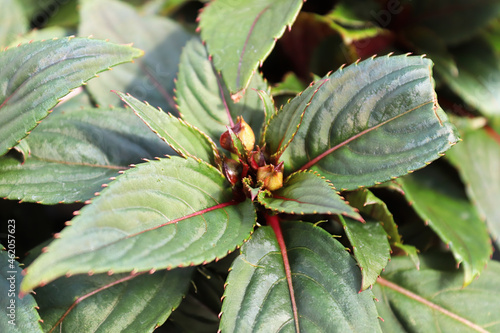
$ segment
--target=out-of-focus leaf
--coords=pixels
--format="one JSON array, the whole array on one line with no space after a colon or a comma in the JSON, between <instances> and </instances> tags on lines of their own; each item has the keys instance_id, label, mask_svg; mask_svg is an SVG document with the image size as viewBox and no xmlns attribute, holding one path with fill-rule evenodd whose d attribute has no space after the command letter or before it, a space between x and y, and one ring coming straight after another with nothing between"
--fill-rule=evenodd
<instances>
[{"instance_id":1,"label":"out-of-focus leaf","mask_svg":"<svg viewBox=\"0 0 500 333\"><path fill-rule=\"evenodd\" d=\"M391 249L388 241L386 233L379 222L370 218L364 223L340 216L340 219L344 227L346 234L353 249L354 255L361 270L362 278L362 284L360 290L364 290L373 285L390 258L390 253Z\"/></svg>"},{"instance_id":2,"label":"out-of-focus leaf","mask_svg":"<svg viewBox=\"0 0 500 333\"><path fill-rule=\"evenodd\" d=\"M64 229L58 237L38 259L27 268L27 274L23 281L22 290L27 291L69 273L89 273L142 271L200 264L222 257L242 244L252 233L256 217L252 202L248 200L240 203L232 201L233 196L230 184L220 172L207 163L189 158L172 157L144 163L126 171L105 189L72 220L72 225Z\"/></svg>"},{"instance_id":3,"label":"out-of-focus leaf","mask_svg":"<svg viewBox=\"0 0 500 333\"><path fill-rule=\"evenodd\" d=\"M286 27L292 25L302 6L303 0L253 0L250 6L246 0L219 0L212 2L205 8L200 16L201 37L207 43L208 51L212 55L215 68L221 71L230 92L234 93L244 89L248 86L253 73L269 54L274 46L276 39L282 36Z\"/></svg>"},{"instance_id":4,"label":"out-of-focus leaf","mask_svg":"<svg viewBox=\"0 0 500 333\"><path fill-rule=\"evenodd\" d=\"M71 35L66 29L58 26L52 26L54 27L49 27L41 29L34 29L12 41L9 47L14 47L20 44L24 43L28 43L34 41L48 40L67 37Z\"/></svg>"},{"instance_id":5,"label":"out-of-focus leaf","mask_svg":"<svg viewBox=\"0 0 500 333\"><path fill-rule=\"evenodd\" d=\"M72 107L67 109L63 105L39 125L24 141L29 145L31 153L22 164L11 154L0 158L0 196L15 200L38 202L46 204L65 203L88 200L101 190L101 184L109 182L110 177L118 176L120 170L126 170L131 163L140 163L143 158L151 159L172 152L165 143L149 130L131 110L117 108L113 109L80 109Z\"/></svg>"},{"instance_id":6,"label":"out-of-focus leaf","mask_svg":"<svg viewBox=\"0 0 500 333\"><path fill-rule=\"evenodd\" d=\"M103 41L81 38L65 38L61 39L26 44L0 52L0 120L0 155L4 154L31 131L49 112L57 103L59 99L94 76L99 72L109 69L113 65L129 61L141 55L141 51L127 46L113 44Z\"/></svg>"},{"instance_id":7,"label":"out-of-focus leaf","mask_svg":"<svg viewBox=\"0 0 500 333\"><path fill-rule=\"evenodd\" d=\"M2 296L0 299L1 312L0 313L0 331L12 333L42 333L43 331L40 325L40 317L36 310L37 304L32 295L25 295L22 299L18 296L20 289L20 284L23 277L18 263L15 259L16 253L16 242L18 241L15 237L15 224L8 223L7 228L14 231L8 234L5 241L9 251L4 251L4 247L0 243L0 292Z\"/></svg>"},{"instance_id":8,"label":"out-of-focus leaf","mask_svg":"<svg viewBox=\"0 0 500 333\"><path fill-rule=\"evenodd\" d=\"M500 286L500 263L491 260L480 278L475 280L467 287L463 289L463 272L451 268L445 268L438 255L420 258L423 264L418 271L407 257L394 257L386 268L382 277L373 288L374 293L379 301L376 305L379 314L384 320L380 325L383 331L388 333L401 332L441 332L445 333L466 332L498 332L500 328L498 317L500 310L500 305L498 301Z\"/></svg>"},{"instance_id":9,"label":"out-of-focus leaf","mask_svg":"<svg viewBox=\"0 0 500 333\"><path fill-rule=\"evenodd\" d=\"M271 193L265 191L259 192L258 201L267 208L273 210L283 213L294 214L341 214L361 220L360 215L340 197L330 182L324 179L316 173L312 172L297 172L288 177L284 183L283 187Z\"/></svg>"},{"instance_id":10,"label":"out-of-focus leaf","mask_svg":"<svg viewBox=\"0 0 500 333\"><path fill-rule=\"evenodd\" d=\"M139 117L147 124L149 128L168 144L173 149L182 156L189 156L201 159L215 166L218 164L220 158L216 147L214 143L208 136L184 121L170 114L166 114L160 109L156 109L148 104L142 103L130 95L126 95L122 93L117 92L121 99L130 106Z\"/></svg>"},{"instance_id":11,"label":"out-of-focus leaf","mask_svg":"<svg viewBox=\"0 0 500 333\"><path fill-rule=\"evenodd\" d=\"M173 97L174 79L176 75L181 52L183 47L191 35L175 22L159 16L140 16L134 8L127 4L114 0L86 0L82 2L80 11L81 19L79 30L79 35L84 36L92 35L97 38L105 38L118 43L132 43L137 47L145 51L145 56L133 64L127 65L108 73L103 74L100 80L89 84L88 88L98 103L103 106L121 104L120 99L109 91L113 89L129 93L139 99L148 101L151 105L160 107L164 110L174 113L176 109Z\"/></svg>"},{"instance_id":12,"label":"out-of-focus leaf","mask_svg":"<svg viewBox=\"0 0 500 333\"><path fill-rule=\"evenodd\" d=\"M321 228L302 222L288 222L282 224L284 238L288 253L299 318L299 325L302 332L379 332L380 330L371 290L359 293L361 282L359 268L342 245ZM291 301L284 269L283 260L275 235L270 227L261 227L254 234L250 240L242 246L241 254L234 262L228 277L223 304L220 330L224 332L295 332Z\"/></svg>"},{"instance_id":13,"label":"out-of-focus leaf","mask_svg":"<svg viewBox=\"0 0 500 333\"><path fill-rule=\"evenodd\" d=\"M458 140L454 128L449 122L446 115L436 103L431 74L432 61L421 57L395 56L391 57L372 58L339 70L333 74L322 79L295 98L273 117L266 132L267 141L272 140L271 151L279 151L293 137L292 141L281 156L287 172L310 168L327 178L339 189L355 189L360 186L368 186L397 177L424 166L434 160ZM298 124L302 112L304 115L297 134L292 137L292 124Z\"/></svg>"},{"instance_id":14,"label":"out-of-focus leaf","mask_svg":"<svg viewBox=\"0 0 500 333\"><path fill-rule=\"evenodd\" d=\"M430 166L422 170L406 176L398 181L402 183L406 198L423 220L436 232L443 242L448 245L457 262L463 266L464 276L463 284L468 285L480 274L490 257L492 250L485 224L480 218L475 209L468 201L462 190L447 173L434 166Z\"/></svg>"},{"instance_id":15,"label":"out-of-focus leaf","mask_svg":"<svg viewBox=\"0 0 500 333\"><path fill-rule=\"evenodd\" d=\"M14 0L0 0L0 8L3 8L0 12L0 49L1 49L7 46L21 35L28 31L29 22L21 5L18 1Z\"/></svg>"},{"instance_id":16,"label":"out-of-focus leaf","mask_svg":"<svg viewBox=\"0 0 500 333\"><path fill-rule=\"evenodd\" d=\"M436 69L437 73L441 75L450 88L465 101L476 108L486 116L500 116L500 96L498 92L500 89L500 58L494 52L490 45L483 40L477 38L467 43L462 44L450 50L454 57L458 68L458 76L454 75L437 63Z\"/></svg>"},{"instance_id":17,"label":"out-of-focus leaf","mask_svg":"<svg viewBox=\"0 0 500 333\"><path fill-rule=\"evenodd\" d=\"M437 1L429 0L411 1L411 19L406 23L412 26L423 26L435 31L447 44L456 44L469 39L492 20L500 14L500 3L495 0L443 0Z\"/></svg>"},{"instance_id":18,"label":"out-of-focus leaf","mask_svg":"<svg viewBox=\"0 0 500 333\"><path fill-rule=\"evenodd\" d=\"M179 107L179 111L184 119L209 135L218 145L220 135L227 130L226 126L231 125L228 116L228 111L234 122L239 115L251 126L257 139L264 122L263 105L258 93L253 90L269 92L267 85L260 75L256 74L252 77L249 87L238 103L234 103L231 98L222 78L215 71L204 46L198 39L192 39L186 46L181 57L181 61L176 88L176 98Z\"/></svg>"},{"instance_id":19,"label":"out-of-focus leaf","mask_svg":"<svg viewBox=\"0 0 500 333\"><path fill-rule=\"evenodd\" d=\"M480 213L482 218L486 220L490 232L498 247L500 247L500 211L499 207L500 189L500 142L495 140L485 129L478 129L476 130L466 131L463 135L463 141L449 151L448 158L458 170L462 179L466 184L467 194Z\"/></svg>"}]
</instances>

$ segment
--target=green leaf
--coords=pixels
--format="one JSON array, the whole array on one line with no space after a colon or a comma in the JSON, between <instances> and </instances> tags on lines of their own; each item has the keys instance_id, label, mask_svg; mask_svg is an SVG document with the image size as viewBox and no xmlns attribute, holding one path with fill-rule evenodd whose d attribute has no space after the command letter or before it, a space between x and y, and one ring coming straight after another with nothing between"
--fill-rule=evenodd
<instances>
[{"instance_id":1,"label":"green leaf","mask_svg":"<svg viewBox=\"0 0 500 333\"><path fill-rule=\"evenodd\" d=\"M141 17L133 7L120 1L110 0L86 0L81 2L79 35L84 36L92 35L98 38L105 38L118 43L133 43L137 47L145 51L146 56L138 60L134 64L126 65L103 75L101 80L92 82L87 86L99 105L103 106L114 105L121 105L121 101L109 91L112 89L127 92L141 100L146 100L151 104L173 113L176 109L173 96L174 80L178 67L181 51L187 41L192 36L178 24L166 18L150 15Z\"/></svg>"},{"instance_id":2,"label":"green leaf","mask_svg":"<svg viewBox=\"0 0 500 333\"><path fill-rule=\"evenodd\" d=\"M189 286L192 268L179 268L168 271L164 270L151 274L144 274L136 276L127 274L116 274L111 276L107 274L87 275L79 275L72 277L63 277L56 280L44 287L37 289L36 295L40 308L40 314L43 320L42 326L46 332L55 326L55 332L89 332L151 332L165 321L181 301ZM66 315L61 323L57 323L63 315L75 302L79 303Z\"/></svg>"},{"instance_id":3,"label":"green leaf","mask_svg":"<svg viewBox=\"0 0 500 333\"><path fill-rule=\"evenodd\" d=\"M291 175L285 182L282 188L271 193L267 191L262 191L258 196L258 201L268 209L290 214L343 214L357 219L362 220L361 216L339 196L332 184L315 172L309 172L298 172Z\"/></svg>"},{"instance_id":4,"label":"green leaf","mask_svg":"<svg viewBox=\"0 0 500 333\"><path fill-rule=\"evenodd\" d=\"M334 239L324 230L309 223L297 222L282 223L284 237L290 262L293 283L298 311L300 327L303 332L376 332L380 331L372 294L369 290L359 293L361 278L359 270L354 261L339 242ZM220 330L224 332L295 332L291 303L282 258L276 237L270 227L262 227L257 230L249 241L243 245L240 256L234 262L228 278L223 303Z\"/></svg>"},{"instance_id":5,"label":"green leaf","mask_svg":"<svg viewBox=\"0 0 500 333\"><path fill-rule=\"evenodd\" d=\"M481 0L477 1L465 0L442 0L438 1L428 0L422 0L411 4L411 14L412 19L409 24L416 26L424 26L434 31L449 44L456 44L468 40L490 21L500 14L500 3L495 0Z\"/></svg>"},{"instance_id":6,"label":"green leaf","mask_svg":"<svg viewBox=\"0 0 500 333\"><path fill-rule=\"evenodd\" d=\"M436 70L443 78L450 88L466 102L477 109L486 116L500 116L500 98L498 94L500 87L500 58L494 52L493 48L484 40L477 38L450 50L454 57L458 70L458 76L451 73L437 62Z\"/></svg>"},{"instance_id":7,"label":"green leaf","mask_svg":"<svg viewBox=\"0 0 500 333\"><path fill-rule=\"evenodd\" d=\"M16 0L0 0L0 8L4 8L0 12L0 49L1 49L9 45L12 41L16 40L19 36L27 32L29 25L26 15L21 4Z\"/></svg>"},{"instance_id":8,"label":"green leaf","mask_svg":"<svg viewBox=\"0 0 500 333\"><path fill-rule=\"evenodd\" d=\"M188 158L172 157L142 164L125 172L100 193L91 205L86 206L72 222L72 226L66 228L48 248L48 252L41 255L28 269L21 289L26 291L68 273L88 273L141 271L199 264L223 257L250 236L256 219L253 203L249 200L239 203L233 201L230 185L219 171L204 162Z\"/></svg>"},{"instance_id":9,"label":"green leaf","mask_svg":"<svg viewBox=\"0 0 500 333\"><path fill-rule=\"evenodd\" d=\"M101 190L101 184L109 182L109 177L116 177L132 163L141 163L143 158L153 158L171 152L166 144L155 135L129 110L119 108L111 109L82 109L70 106L66 109L66 102L45 120L24 140L30 147L31 153L22 164L12 153L0 158L0 196L15 200L53 204L60 202L71 202L88 200Z\"/></svg>"},{"instance_id":10,"label":"green leaf","mask_svg":"<svg viewBox=\"0 0 500 333\"><path fill-rule=\"evenodd\" d=\"M385 231L391 245L401 250L411 257L417 268L419 265L419 261L416 248L411 245L402 244L402 240L397 229L398 227L394 220L393 216L384 202L373 194L370 190L364 188L357 191L351 192L346 194L346 199L352 207L354 207L363 213L377 221L378 221Z\"/></svg>"},{"instance_id":11,"label":"green leaf","mask_svg":"<svg viewBox=\"0 0 500 333\"><path fill-rule=\"evenodd\" d=\"M5 241L9 250L4 252L4 247L0 243L0 275L1 279L0 286L0 292L2 296L0 299L1 312L0 319L0 331L12 333L34 333L43 332L39 322L40 318L36 310L37 304L35 300L31 294L25 295L22 299L18 296L20 289L20 284L23 277L18 262L15 260L16 252L15 224L8 223L8 230L15 230L7 235Z\"/></svg>"},{"instance_id":12,"label":"green leaf","mask_svg":"<svg viewBox=\"0 0 500 333\"><path fill-rule=\"evenodd\" d=\"M436 167L431 166L400 179L407 199L413 206L415 210L425 222L436 232L443 242L448 245L458 264L462 264L464 271L464 285L470 284L476 276L480 274L490 257L492 250L486 227L474 208L468 201L461 189L445 170L441 170Z\"/></svg>"},{"instance_id":13,"label":"green leaf","mask_svg":"<svg viewBox=\"0 0 500 333\"><path fill-rule=\"evenodd\" d=\"M230 124L228 112L233 120L240 116L251 126L258 139L264 120L263 105L258 93L253 90L269 92L269 88L260 75L255 74L252 79L249 88L237 103L233 102L221 77L215 71L204 46L198 39L193 39L187 43L182 55L176 87L176 98L181 116L187 121L209 135L212 139L218 143L221 134L226 131L226 127Z\"/></svg>"},{"instance_id":14,"label":"green leaf","mask_svg":"<svg viewBox=\"0 0 500 333\"><path fill-rule=\"evenodd\" d=\"M129 46L111 44L104 41L78 38L65 38L63 39L26 44L0 52L0 67L2 71L0 75L0 113L2 117L0 124L0 155L4 154L31 131L42 119L46 117L50 109L56 105L59 99L94 76L99 72L106 70L111 66L132 60L132 58L140 56L142 52Z\"/></svg>"},{"instance_id":15,"label":"green leaf","mask_svg":"<svg viewBox=\"0 0 500 333\"><path fill-rule=\"evenodd\" d=\"M373 291L378 299L377 308L380 315L384 320L381 324L383 332L441 332L445 333L466 332L498 332L500 328L498 317L500 310L500 305L498 301L500 286L500 264L494 261L490 262L480 278L473 281L470 286L463 288L463 273L452 269L445 269L442 263L434 257L432 261L430 257L422 257L423 266L418 270L413 266L410 260L404 257L394 257L386 268L383 278L374 286Z\"/></svg>"},{"instance_id":16,"label":"green leaf","mask_svg":"<svg viewBox=\"0 0 500 333\"><path fill-rule=\"evenodd\" d=\"M55 26L51 26L53 27L49 27L41 29L34 29L23 35L17 38L10 43L9 47L15 47L20 44L28 43L34 41L50 40L56 38L63 38L71 36L71 33L67 30L61 27Z\"/></svg>"},{"instance_id":17,"label":"green leaf","mask_svg":"<svg viewBox=\"0 0 500 333\"><path fill-rule=\"evenodd\" d=\"M249 84L250 80L258 65L263 63L264 59L269 55L274 46L277 39L283 35L286 27L292 25L302 6L303 0L255 0L250 7L246 0L218 0L212 2L203 11L200 16L201 37L207 44L208 51L213 58L214 65L217 70L221 71L230 92L234 93L246 88Z\"/></svg>"},{"instance_id":18,"label":"green leaf","mask_svg":"<svg viewBox=\"0 0 500 333\"><path fill-rule=\"evenodd\" d=\"M381 272L385 267L390 258L391 249L387 239L387 235L380 223L374 219L369 219L364 223L340 216L340 219L353 250L355 258L361 270L362 280L361 290L365 290L374 284Z\"/></svg>"},{"instance_id":19,"label":"green leaf","mask_svg":"<svg viewBox=\"0 0 500 333\"><path fill-rule=\"evenodd\" d=\"M134 111L149 127L156 134L181 156L188 156L201 159L213 165L217 165L220 158L217 148L213 141L205 134L181 119L163 112L163 110L154 108L148 104L142 103L130 95L117 92L121 99L134 110Z\"/></svg>"},{"instance_id":20,"label":"green leaf","mask_svg":"<svg viewBox=\"0 0 500 333\"><path fill-rule=\"evenodd\" d=\"M458 170L462 179L467 184L466 188L468 196L477 208L482 218L486 220L490 232L498 247L500 247L500 210L498 206L500 195L500 142L498 142L483 129L468 131L463 134L463 141L458 144L452 149L447 156Z\"/></svg>"},{"instance_id":21,"label":"green leaf","mask_svg":"<svg viewBox=\"0 0 500 333\"><path fill-rule=\"evenodd\" d=\"M296 115L305 112L299 130L282 156L287 173L302 169L311 168L330 180L339 189L355 189L360 186L367 186L397 177L424 166L435 159L457 141L457 136L445 113L436 104L431 73L432 61L421 57L399 56L372 58L339 70L330 76L316 83L290 102L282 111L295 114L293 119L299 119ZM268 129L266 136L272 137L273 133Z\"/></svg>"}]
</instances>

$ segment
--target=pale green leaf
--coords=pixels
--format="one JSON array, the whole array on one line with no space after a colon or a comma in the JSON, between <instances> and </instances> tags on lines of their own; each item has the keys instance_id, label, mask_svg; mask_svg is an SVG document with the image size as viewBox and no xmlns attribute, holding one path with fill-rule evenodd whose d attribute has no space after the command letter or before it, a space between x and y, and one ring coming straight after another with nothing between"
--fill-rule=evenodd
<instances>
[{"instance_id":1,"label":"pale green leaf","mask_svg":"<svg viewBox=\"0 0 500 333\"><path fill-rule=\"evenodd\" d=\"M253 203L249 200L240 203L232 201L232 191L230 185L221 173L207 163L189 158L172 157L142 164L126 171L105 189L72 220L72 225L64 229L49 246L47 253L43 253L27 270L22 289L27 291L69 273L144 271L148 270L200 264L222 257L243 243L251 234L256 218Z\"/></svg>"},{"instance_id":2,"label":"pale green leaf","mask_svg":"<svg viewBox=\"0 0 500 333\"><path fill-rule=\"evenodd\" d=\"M4 154L31 131L48 113L57 103L59 99L94 76L99 72L106 70L111 66L132 60L132 58L140 56L142 52L129 46L117 45L103 41L81 38L66 38L26 44L0 52L0 113L1 117L0 126L0 155Z\"/></svg>"},{"instance_id":3,"label":"pale green leaf","mask_svg":"<svg viewBox=\"0 0 500 333\"><path fill-rule=\"evenodd\" d=\"M201 37L207 44L208 50L213 59L216 70L221 71L230 92L234 93L247 88L253 73L269 54L274 46L276 39L282 36L286 27L292 25L302 6L303 0L253 0L250 5L246 0L218 0L212 2L205 8L200 16Z\"/></svg>"},{"instance_id":4,"label":"pale green leaf","mask_svg":"<svg viewBox=\"0 0 500 333\"><path fill-rule=\"evenodd\" d=\"M16 0L0 0L0 8L3 8L0 12L0 49L1 49L7 46L13 41L17 39L21 35L28 31L29 23L27 19L26 15L21 4Z\"/></svg>"},{"instance_id":5,"label":"pale green leaf","mask_svg":"<svg viewBox=\"0 0 500 333\"><path fill-rule=\"evenodd\" d=\"M293 113L283 117L290 120L289 124L280 125L292 128L297 124L300 114L304 114L299 130L282 156L286 171L291 172L301 169L311 168L330 180L337 189L355 189L360 186L368 186L397 177L424 166L437 158L458 140L455 130L448 120L446 115L436 103L431 70L432 62L422 57L402 56L372 58L339 70L319 81L290 102L272 119L265 137L273 137L271 126L274 120L282 119L279 113ZM277 129L276 136L289 139L289 135L282 136Z\"/></svg>"},{"instance_id":6,"label":"pale green leaf","mask_svg":"<svg viewBox=\"0 0 500 333\"><path fill-rule=\"evenodd\" d=\"M361 278L359 268L342 245L321 228L302 222L282 222L283 233L290 263L294 290L298 311L300 329L304 332L379 332L380 329L371 290L359 293ZM224 332L295 332L291 302L281 254L275 235L270 227L262 227L257 230L249 241L243 245L240 256L234 262L228 278L223 303L220 330Z\"/></svg>"}]
</instances>

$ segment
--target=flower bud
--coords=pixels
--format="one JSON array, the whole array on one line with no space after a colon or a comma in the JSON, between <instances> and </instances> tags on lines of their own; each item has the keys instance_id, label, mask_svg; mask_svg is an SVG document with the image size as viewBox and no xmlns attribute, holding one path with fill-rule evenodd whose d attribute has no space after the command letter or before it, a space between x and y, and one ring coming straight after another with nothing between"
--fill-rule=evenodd
<instances>
[{"instance_id":1,"label":"flower bud","mask_svg":"<svg viewBox=\"0 0 500 333\"><path fill-rule=\"evenodd\" d=\"M223 165L223 171L226 177L231 184L234 185L240 180L241 176L241 164L238 162L232 159L226 157L224 160Z\"/></svg>"},{"instance_id":2,"label":"flower bud","mask_svg":"<svg viewBox=\"0 0 500 333\"><path fill-rule=\"evenodd\" d=\"M279 166L267 165L258 168L257 173L257 181L262 181L264 184L264 188L265 188L271 191L277 190L283 186L283 162L277 165Z\"/></svg>"},{"instance_id":3,"label":"flower bud","mask_svg":"<svg viewBox=\"0 0 500 333\"><path fill-rule=\"evenodd\" d=\"M235 146L231 137L230 131L234 132L234 133L240 140L245 150L248 152L253 150L255 142L255 136L253 131L251 127L244 121L242 117L237 117L237 123L229 130L228 130L221 135L220 140L221 147L233 153L237 153L237 150Z\"/></svg>"}]
</instances>

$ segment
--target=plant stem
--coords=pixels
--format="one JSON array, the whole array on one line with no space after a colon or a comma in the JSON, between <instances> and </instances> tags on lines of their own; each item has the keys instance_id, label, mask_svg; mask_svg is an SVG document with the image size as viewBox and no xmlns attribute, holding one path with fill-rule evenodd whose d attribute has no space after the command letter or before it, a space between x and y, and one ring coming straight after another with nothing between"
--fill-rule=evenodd
<instances>
[{"instance_id":1,"label":"plant stem","mask_svg":"<svg viewBox=\"0 0 500 333\"><path fill-rule=\"evenodd\" d=\"M291 270L288 258L287 251L280 224L280 221L277 215L271 215L265 214L266 221L269 226L271 226L276 236L279 245L283 260L285 272L289 290L295 324L296 332L300 333L298 312L292 282Z\"/></svg>"}]
</instances>

